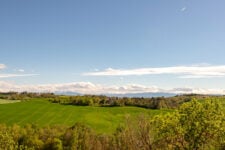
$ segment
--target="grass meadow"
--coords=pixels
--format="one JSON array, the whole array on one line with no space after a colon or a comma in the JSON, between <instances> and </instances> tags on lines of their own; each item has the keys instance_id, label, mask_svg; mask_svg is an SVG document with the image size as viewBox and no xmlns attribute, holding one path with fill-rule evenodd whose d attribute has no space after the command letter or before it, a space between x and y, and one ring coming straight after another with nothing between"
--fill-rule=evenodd
<instances>
[{"instance_id":1,"label":"grass meadow","mask_svg":"<svg viewBox=\"0 0 225 150\"><path fill-rule=\"evenodd\" d=\"M110 133L114 132L117 127L124 122L127 115L133 117L137 116L141 114L150 115L148 116L164 113L171 111L172 110L154 110L136 107L104 107L82 106L76 106L56 104L43 99L36 99L34 100L15 103L0 104L0 123L8 125L18 124L19 125L31 124L35 124L39 126L56 125L66 125L71 126L77 122L80 122L86 124L97 132L102 133ZM6 103L6 101L0 100L0 103Z\"/></svg>"}]
</instances>

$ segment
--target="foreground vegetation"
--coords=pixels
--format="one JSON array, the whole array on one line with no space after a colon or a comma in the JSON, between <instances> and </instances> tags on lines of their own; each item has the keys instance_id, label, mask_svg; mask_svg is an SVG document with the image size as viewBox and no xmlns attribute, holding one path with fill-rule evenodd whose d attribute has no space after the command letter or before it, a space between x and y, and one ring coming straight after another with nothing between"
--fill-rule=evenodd
<instances>
[{"instance_id":1,"label":"foreground vegetation","mask_svg":"<svg viewBox=\"0 0 225 150\"><path fill-rule=\"evenodd\" d=\"M20 100L21 102L0 105L0 149L12 149L19 150L32 149L61 150L61 149L70 150L135 150L139 149L144 150L166 150L175 150L179 149L184 150L210 150L225 149L225 105L224 96L185 95L168 98L127 98L96 96L59 96L49 93L40 94L34 93L0 93L0 99L4 99L4 101L16 101ZM157 104L164 107L151 107ZM172 109L164 109L173 106ZM167 99L169 101L164 103Z\"/></svg>"},{"instance_id":2,"label":"foreground vegetation","mask_svg":"<svg viewBox=\"0 0 225 150\"><path fill-rule=\"evenodd\" d=\"M97 133L87 126L78 123L70 127L62 126L39 127L34 125L26 125L21 127L17 125L10 126L0 125L0 149L54 149L93 150L128 150L126 149L133 150L141 149L145 150L158 149L188 149L192 150L205 149L225 149L225 125L224 114L221 106L217 100L207 100L204 102L198 102L197 99L182 105L177 111L164 115L158 115L151 118L148 116L142 115L135 118L126 117L126 123L117 127L117 130L112 134L107 134Z\"/></svg>"}]
</instances>

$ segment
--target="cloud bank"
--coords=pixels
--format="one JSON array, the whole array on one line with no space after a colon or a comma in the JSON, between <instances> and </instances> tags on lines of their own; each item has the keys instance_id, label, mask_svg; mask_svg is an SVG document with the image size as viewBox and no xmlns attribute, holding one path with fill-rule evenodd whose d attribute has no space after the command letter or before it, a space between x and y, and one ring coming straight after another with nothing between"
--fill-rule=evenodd
<instances>
[{"instance_id":1,"label":"cloud bank","mask_svg":"<svg viewBox=\"0 0 225 150\"><path fill-rule=\"evenodd\" d=\"M25 91L32 92L71 92L83 94L116 94L137 93L144 93L148 92L155 93L161 92L165 93L184 94L192 93L201 94L218 94L225 95L225 90L223 89L214 89L194 88L180 88L166 89L160 88L156 86L147 86L135 84L130 84L122 86L109 86L97 84L94 84L90 82L78 82L72 83L54 84L34 85L19 85L7 82L0 81L0 92L5 92L14 91L21 92Z\"/></svg>"},{"instance_id":2,"label":"cloud bank","mask_svg":"<svg viewBox=\"0 0 225 150\"><path fill-rule=\"evenodd\" d=\"M210 78L221 77L225 77L225 65L212 66L208 65L209 66L202 65L198 65L200 66L180 66L168 67L148 68L127 69L115 69L109 68L103 71L91 72L82 74L85 76L121 76L148 75L154 75L167 74L178 75L178 78Z\"/></svg>"}]
</instances>

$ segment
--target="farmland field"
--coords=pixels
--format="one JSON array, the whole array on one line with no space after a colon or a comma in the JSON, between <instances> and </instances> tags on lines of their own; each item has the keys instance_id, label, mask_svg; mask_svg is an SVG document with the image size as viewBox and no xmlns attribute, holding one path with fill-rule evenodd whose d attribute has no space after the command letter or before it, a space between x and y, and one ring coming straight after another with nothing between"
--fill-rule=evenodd
<instances>
[{"instance_id":1,"label":"farmland field","mask_svg":"<svg viewBox=\"0 0 225 150\"><path fill-rule=\"evenodd\" d=\"M33 123L42 126L59 124L62 125L67 125L71 126L77 122L80 122L85 124L92 128L96 131L102 133L112 133L120 123L122 123L127 115L134 117L140 114L153 115L168 112L170 110L153 110L135 107L104 107L82 106L76 106L55 104L41 99L34 99L36 100L27 101L23 102L0 105L0 122L9 125L17 124L20 125L24 125L28 123Z\"/></svg>"}]
</instances>

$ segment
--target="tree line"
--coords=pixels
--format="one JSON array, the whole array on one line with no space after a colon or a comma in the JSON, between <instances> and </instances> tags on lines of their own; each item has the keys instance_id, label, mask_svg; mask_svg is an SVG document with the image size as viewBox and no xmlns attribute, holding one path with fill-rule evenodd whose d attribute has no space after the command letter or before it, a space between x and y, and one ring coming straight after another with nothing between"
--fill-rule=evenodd
<instances>
[{"instance_id":1,"label":"tree line","mask_svg":"<svg viewBox=\"0 0 225 150\"><path fill-rule=\"evenodd\" d=\"M117 106L133 106L151 109L160 109L164 108L171 109L177 108L182 104L190 101L194 98L200 99L213 98L224 98L221 96L211 96L207 95L189 94L179 95L171 97L152 97L148 98L140 97L119 97L111 96L111 97L103 95L80 95L74 96L56 95L53 93L43 93L21 92L22 93L15 92L10 92L6 93L0 93L0 99L17 100L23 100L21 101L31 100L34 98L42 98L48 100L53 103L58 103L66 105L70 105L89 106L112 107Z\"/></svg>"},{"instance_id":2,"label":"tree line","mask_svg":"<svg viewBox=\"0 0 225 150\"><path fill-rule=\"evenodd\" d=\"M90 106L110 107L119 106L133 106L151 109L163 109L161 108L172 109L177 108L182 104L190 101L194 98L203 99L205 99L209 96L200 95L190 94L188 95L180 95L172 97L153 97L149 98L139 97L110 97L102 95L92 95L72 96L56 96L49 99L49 101L53 102L54 103L58 103L68 105Z\"/></svg>"}]
</instances>

